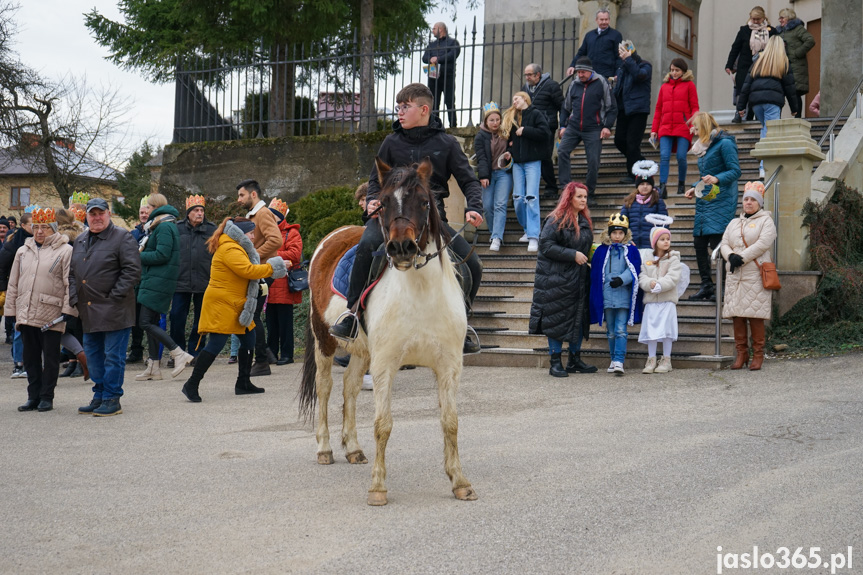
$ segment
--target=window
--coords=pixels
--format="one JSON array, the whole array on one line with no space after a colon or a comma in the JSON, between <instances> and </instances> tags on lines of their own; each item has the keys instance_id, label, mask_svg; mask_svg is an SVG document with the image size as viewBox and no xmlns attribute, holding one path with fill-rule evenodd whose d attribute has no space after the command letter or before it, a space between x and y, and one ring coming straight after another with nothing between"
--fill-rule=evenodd
<instances>
[{"instance_id":1,"label":"window","mask_svg":"<svg viewBox=\"0 0 863 575\"><path fill-rule=\"evenodd\" d=\"M10 209L22 209L30 204L30 187L11 187Z\"/></svg>"},{"instance_id":2,"label":"window","mask_svg":"<svg viewBox=\"0 0 863 575\"><path fill-rule=\"evenodd\" d=\"M694 28L693 24L694 12L686 8L676 0L669 0L668 5L667 46L673 50L691 59L694 58L693 41L694 34L693 33Z\"/></svg>"}]
</instances>

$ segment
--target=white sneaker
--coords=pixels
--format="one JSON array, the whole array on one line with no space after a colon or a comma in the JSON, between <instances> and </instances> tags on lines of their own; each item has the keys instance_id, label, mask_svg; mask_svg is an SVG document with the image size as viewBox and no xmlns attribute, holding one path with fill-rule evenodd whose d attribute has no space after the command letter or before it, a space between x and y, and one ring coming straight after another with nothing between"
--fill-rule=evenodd
<instances>
[{"instance_id":1,"label":"white sneaker","mask_svg":"<svg viewBox=\"0 0 863 575\"><path fill-rule=\"evenodd\" d=\"M614 373L619 374L625 374L624 370L623 363L621 362L614 362Z\"/></svg>"},{"instance_id":2,"label":"white sneaker","mask_svg":"<svg viewBox=\"0 0 863 575\"><path fill-rule=\"evenodd\" d=\"M528 238L526 233L525 233L519 238L518 242L522 243L526 243L528 242Z\"/></svg>"},{"instance_id":3,"label":"white sneaker","mask_svg":"<svg viewBox=\"0 0 863 575\"><path fill-rule=\"evenodd\" d=\"M642 372L644 374L651 374L656 371L657 361L657 357L653 356L648 358L644 368Z\"/></svg>"},{"instance_id":4,"label":"white sneaker","mask_svg":"<svg viewBox=\"0 0 863 575\"><path fill-rule=\"evenodd\" d=\"M538 250L538 240L533 238L530 238L528 244L527 251L530 252L537 252Z\"/></svg>"},{"instance_id":5,"label":"white sneaker","mask_svg":"<svg viewBox=\"0 0 863 575\"><path fill-rule=\"evenodd\" d=\"M655 370L656 373L666 373L672 371L671 361L670 357L663 356Z\"/></svg>"},{"instance_id":6,"label":"white sneaker","mask_svg":"<svg viewBox=\"0 0 863 575\"><path fill-rule=\"evenodd\" d=\"M361 388L363 390L373 390L373 383L372 376L369 374L365 374L363 378L363 382Z\"/></svg>"},{"instance_id":7,"label":"white sneaker","mask_svg":"<svg viewBox=\"0 0 863 575\"><path fill-rule=\"evenodd\" d=\"M609 366L607 370L607 373L614 373L615 369L615 363L616 362L612 361Z\"/></svg>"},{"instance_id":8,"label":"white sneaker","mask_svg":"<svg viewBox=\"0 0 863 575\"><path fill-rule=\"evenodd\" d=\"M497 238L493 238L491 242L489 249L490 251L494 251L496 252L500 250L501 242L501 240Z\"/></svg>"}]
</instances>

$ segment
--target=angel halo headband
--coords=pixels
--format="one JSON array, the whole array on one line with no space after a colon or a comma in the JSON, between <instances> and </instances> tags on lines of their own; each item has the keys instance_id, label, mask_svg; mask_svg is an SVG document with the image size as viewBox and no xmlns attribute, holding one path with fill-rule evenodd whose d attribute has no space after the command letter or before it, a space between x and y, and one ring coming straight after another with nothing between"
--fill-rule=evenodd
<instances>
[{"instance_id":1,"label":"angel halo headband","mask_svg":"<svg viewBox=\"0 0 863 575\"><path fill-rule=\"evenodd\" d=\"M637 177L645 178L650 177L658 173L659 167L656 163L650 160L639 160L632 166L632 174Z\"/></svg>"}]
</instances>

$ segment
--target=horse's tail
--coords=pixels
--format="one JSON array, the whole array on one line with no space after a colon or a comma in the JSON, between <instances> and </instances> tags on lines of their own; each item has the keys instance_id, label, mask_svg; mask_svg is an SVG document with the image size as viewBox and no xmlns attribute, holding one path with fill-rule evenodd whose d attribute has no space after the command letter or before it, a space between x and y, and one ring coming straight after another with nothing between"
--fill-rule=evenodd
<instances>
[{"instance_id":1,"label":"horse's tail","mask_svg":"<svg viewBox=\"0 0 863 575\"><path fill-rule=\"evenodd\" d=\"M306 329L303 373L300 391L299 406L299 414L306 422L313 421L315 408L317 399L316 386L317 367L315 356L315 350L316 342L312 327L311 317Z\"/></svg>"}]
</instances>

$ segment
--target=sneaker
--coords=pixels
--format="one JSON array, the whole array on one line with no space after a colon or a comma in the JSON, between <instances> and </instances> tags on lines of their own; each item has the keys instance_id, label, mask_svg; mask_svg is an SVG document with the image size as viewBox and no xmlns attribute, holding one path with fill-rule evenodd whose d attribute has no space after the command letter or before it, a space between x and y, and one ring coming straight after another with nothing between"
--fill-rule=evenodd
<instances>
[{"instance_id":1,"label":"sneaker","mask_svg":"<svg viewBox=\"0 0 863 575\"><path fill-rule=\"evenodd\" d=\"M519 238L518 242L522 243L526 243L528 242L528 238L526 233L525 233Z\"/></svg>"},{"instance_id":2,"label":"sneaker","mask_svg":"<svg viewBox=\"0 0 863 575\"><path fill-rule=\"evenodd\" d=\"M230 356L227 363L230 364L236 364L238 361L238 357L234 355Z\"/></svg>"},{"instance_id":3,"label":"sneaker","mask_svg":"<svg viewBox=\"0 0 863 575\"><path fill-rule=\"evenodd\" d=\"M613 361L612 360L607 370L607 373L614 373L615 369L615 362Z\"/></svg>"},{"instance_id":4,"label":"sneaker","mask_svg":"<svg viewBox=\"0 0 863 575\"><path fill-rule=\"evenodd\" d=\"M373 390L373 383L372 376L368 373L364 375L361 389L364 390Z\"/></svg>"},{"instance_id":5,"label":"sneaker","mask_svg":"<svg viewBox=\"0 0 863 575\"><path fill-rule=\"evenodd\" d=\"M534 238L530 238L528 244L527 251L530 252L537 252L538 250L538 240Z\"/></svg>"},{"instance_id":6,"label":"sneaker","mask_svg":"<svg viewBox=\"0 0 863 575\"><path fill-rule=\"evenodd\" d=\"M657 359L654 355L653 357L648 357L647 361L643 370L642 371L643 374L653 374L656 370L657 363Z\"/></svg>"},{"instance_id":7,"label":"sneaker","mask_svg":"<svg viewBox=\"0 0 863 575\"><path fill-rule=\"evenodd\" d=\"M10 378L15 379L25 377L26 377L26 373L21 366L14 366L13 371Z\"/></svg>"},{"instance_id":8,"label":"sneaker","mask_svg":"<svg viewBox=\"0 0 863 575\"><path fill-rule=\"evenodd\" d=\"M671 358L666 356L663 356L655 370L656 373L667 373L672 371Z\"/></svg>"},{"instance_id":9,"label":"sneaker","mask_svg":"<svg viewBox=\"0 0 863 575\"><path fill-rule=\"evenodd\" d=\"M613 372L616 374L624 374L624 367L622 362L613 362L614 367Z\"/></svg>"},{"instance_id":10,"label":"sneaker","mask_svg":"<svg viewBox=\"0 0 863 575\"><path fill-rule=\"evenodd\" d=\"M495 251L496 252L500 250L501 242L499 238L493 238L490 244L489 250L491 251Z\"/></svg>"}]
</instances>

